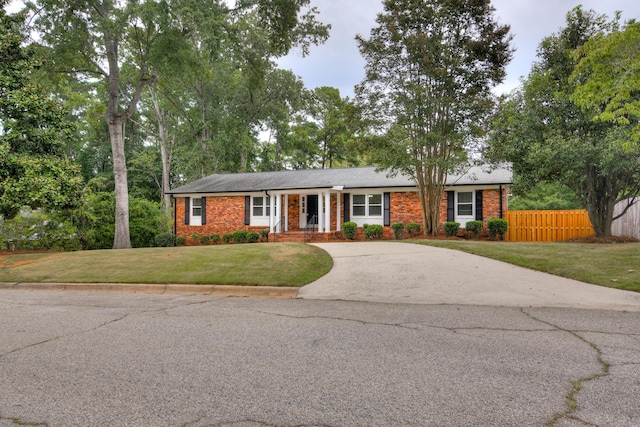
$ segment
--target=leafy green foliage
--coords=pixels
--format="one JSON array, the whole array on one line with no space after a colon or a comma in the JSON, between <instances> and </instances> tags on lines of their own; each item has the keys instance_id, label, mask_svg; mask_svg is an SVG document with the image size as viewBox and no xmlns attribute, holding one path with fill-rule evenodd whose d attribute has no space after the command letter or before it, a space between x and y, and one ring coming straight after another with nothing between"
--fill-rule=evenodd
<instances>
[{"instance_id":1,"label":"leafy green foliage","mask_svg":"<svg viewBox=\"0 0 640 427\"><path fill-rule=\"evenodd\" d=\"M170 225L168 219L160 209L158 204L141 199L131 198L129 202L130 210L130 220L131 240L133 247L151 247L156 245L156 236L170 231ZM108 249L113 247L115 215L115 194L104 192L87 195L87 204L91 221L86 225L87 243L88 249Z\"/></svg>"},{"instance_id":2,"label":"leafy green foliage","mask_svg":"<svg viewBox=\"0 0 640 427\"><path fill-rule=\"evenodd\" d=\"M578 84L571 98L581 107L595 113L595 119L610 122L624 124L634 123L635 141L627 141L630 149L637 148L637 144L640 139L640 125L637 121L640 117L640 99L637 95L640 85L640 54L636 48L640 42L640 22L629 22L622 31L612 31L609 35L599 34L592 38L577 51L575 55L579 61L571 77Z\"/></svg>"},{"instance_id":3,"label":"leafy green foliage","mask_svg":"<svg viewBox=\"0 0 640 427\"><path fill-rule=\"evenodd\" d=\"M365 237L367 239L382 239L383 233L383 228L381 225L377 224L369 224L371 225L367 225L364 227Z\"/></svg>"},{"instance_id":4,"label":"leafy green foliage","mask_svg":"<svg viewBox=\"0 0 640 427\"><path fill-rule=\"evenodd\" d=\"M489 1L478 2L438 0L415 1L411 0L384 0L384 13L379 14L370 38L357 37L360 51L366 61L364 81L356 88L357 104L361 108L364 124L372 134L367 139L373 162L383 168L389 168L395 173L402 173L416 180L420 194L425 231L433 235L438 234L441 202L447 175L456 166L467 161L466 148L472 140L484 134L484 123L491 112L493 96L490 89L505 78L505 68L511 57L509 28L494 21L494 10Z\"/></svg>"},{"instance_id":5,"label":"leafy green foliage","mask_svg":"<svg viewBox=\"0 0 640 427\"><path fill-rule=\"evenodd\" d=\"M577 202L575 192L564 185L556 183L552 183L540 182L531 188L521 190L517 185L514 185L514 195L509 198L509 210L562 210L581 209L580 202Z\"/></svg>"},{"instance_id":6,"label":"leafy green foliage","mask_svg":"<svg viewBox=\"0 0 640 427\"><path fill-rule=\"evenodd\" d=\"M167 232L163 233L159 233L155 238L155 242L156 246L161 247L171 247L176 245L176 235L170 232Z\"/></svg>"},{"instance_id":7,"label":"leafy green foliage","mask_svg":"<svg viewBox=\"0 0 640 427\"><path fill-rule=\"evenodd\" d=\"M446 221L444 225L444 231L446 236L449 237L457 236L458 233L460 228L460 223L452 221Z\"/></svg>"},{"instance_id":8,"label":"leafy green foliage","mask_svg":"<svg viewBox=\"0 0 640 427\"><path fill-rule=\"evenodd\" d=\"M400 240L403 238L405 226L404 223L396 223L392 224L392 228L396 240Z\"/></svg>"},{"instance_id":9,"label":"leafy green foliage","mask_svg":"<svg viewBox=\"0 0 640 427\"><path fill-rule=\"evenodd\" d=\"M257 243L260 237L259 233L255 232L251 232L247 233L246 239L248 243Z\"/></svg>"},{"instance_id":10,"label":"leafy green foliage","mask_svg":"<svg viewBox=\"0 0 640 427\"><path fill-rule=\"evenodd\" d=\"M504 237L508 230L508 223L505 219L499 218L492 218L487 221L487 226L490 238L493 239L499 238L500 240L504 240Z\"/></svg>"},{"instance_id":11,"label":"leafy green foliage","mask_svg":"<svg viewBox=\"0 0 640 427\"><path fill-rule=\"evenodd\" d=\"M0 220L0 248L16 250L77 250L81 248L81 244L77 229L69 220L62 219L55 215L26 209L12 219Z\"/></svg>"},{"instance_id":12,"label":"leafy green foliage","mask_svg":"<svg viewBox=\"0 0 640 427\"><path fill-rule=\"evenodd\" d=\"M342 233L344 237L350 240L353 240L357 234L357 229L358 227L356 223L349 221L342 223Z\"/></svg>"},{"instance_id":13,"label":"leafy green foliage","mask_svg":"<svg viewBox=\"0 0 640 427\"><path fill-rule=\"evenodd\" d=\"M233 242L237 243L246 243L247 241L247 236L248 232L245 230L238 230L232 233Z\"/></svg>"},{"instance_id":14,"label":"leafy green foliage","mask_svg":"<svg viewBox=\"0 0 640 427\"><path fill-rule=\"evenodd\" d=\"M469 236L470 237L475 239L476 238L480 235L481 231L482 231L483 225L482 221L468 221L465 226L465 228Z\"/></svg>"},{"instance_id":15,"label":"leafy green foliage","mask_svg":"<svg viewBox=\"0 0 640 427\"><path fill-rule=\"evenodd\" d=\"M411 223L407 223L406 228L407 231L410 237L415 237L419 236L421 231L421 227L419 223L413 222L409 222Z\"/></svg>"},{"instance_id":16,"label":"leafy green foliage","mask_svg":"<svg viewBox=\"0 0 640 427\"><path fill-rule=\"evenodd\" d=\"M25 18L25 14L7 15L3 7L0 11L0 215L11 219L25 206L55 210L75 208L79 204L82 184L78 166L64 155L66 143L72 138L75 131L74 125L66 119L67 111L60 102L48 96L46 90L34 82L33 73L41 64L37 49L33 46L23 46L27 39L21 32Z\"/></svg>"},{"instance_id":17,"label":"leafy green foliage","mask_svg":"<svg viewBox=\"0 0 640 427\"><path fill-rule=\"evenodd\" d=\"M580 72L578 79L575 75L577 54L592 40L597 40L604 35L616 32L617 21L608 22L606 17L591 11L585 12L578 6L567 15L567 25L558 33L544 39L539 48L538 61L521 87L504 100L494 121L487 157L512 162L520 194L541 182L562 184L573 192L581 206L587 210L597 235L601 237L611 235L614 207L617 202L640 194L640 146L631 144L633 125L618 122L594 121L594 109L584 108L572 101L579 83L587 83L591 77L588 72Z\"/></svg>"}]
</instances>

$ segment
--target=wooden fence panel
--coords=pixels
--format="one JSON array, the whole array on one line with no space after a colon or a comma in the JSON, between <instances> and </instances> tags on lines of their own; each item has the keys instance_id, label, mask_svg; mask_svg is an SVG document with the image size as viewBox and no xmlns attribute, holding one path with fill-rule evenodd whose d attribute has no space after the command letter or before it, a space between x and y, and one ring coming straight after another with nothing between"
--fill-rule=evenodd
<instances>
[{"instance_id":1,"label":"wooden fence panel","mask_svg":"<svg viewBox=\"0 0 640 427\"><path fill-rule=\"evenodd\" d=\"M624 216L616 220L612 224L612 234L615 236L631 236L640 239L640 202L636 202L625 214ZM617 204L614 210L614 215L619 214L626 205L627 202L624 201Z\"/></svg>"},{"instance_id":2,"label":"wooden fence panel","mask_svg":"<svg viewBox=\"0 0 640 427\"><path fill-rule=\"evenodd\" d=\"M525 210L517 211L505 211L505 218L508 222L508 231L505 237L506 241L540 242L546 242L561 241L593 235L595 233L588 217L586 210Z\"/></svg>"}]
</instances>

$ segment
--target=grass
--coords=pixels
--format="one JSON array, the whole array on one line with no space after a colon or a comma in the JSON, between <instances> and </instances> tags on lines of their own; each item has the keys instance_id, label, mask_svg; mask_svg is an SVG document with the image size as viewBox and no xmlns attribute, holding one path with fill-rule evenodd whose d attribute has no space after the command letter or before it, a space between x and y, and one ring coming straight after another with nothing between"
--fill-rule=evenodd
<instances>
[{"instance_id":1,"label":"grass","mask_svg":"<svg viewBox=\"0 0 640 427\"><path fill-rule=\"evenodd\" d=\"M441 240L424 240L416 243L459 250L514 264L520 266L560 276L598 285L614 288L640 292L640 243L585 243L565 242L543 243L505 242L475 241Z\"/></svg>"},{"instance_id":2,"label":"grass","mask_svg":"<svg viewBox=\"0 0 640 427\"><path fill-rule=\"evenodd\" d=\"M326 252L314 246L292 243L277 243L273 244L255 244L114 250L106 250L0 255L0 282L81 283L125 283L242 285L251 286L302 286L313 281L327 273L332 268L332 259Z\"/></svg>"}]
</instances>

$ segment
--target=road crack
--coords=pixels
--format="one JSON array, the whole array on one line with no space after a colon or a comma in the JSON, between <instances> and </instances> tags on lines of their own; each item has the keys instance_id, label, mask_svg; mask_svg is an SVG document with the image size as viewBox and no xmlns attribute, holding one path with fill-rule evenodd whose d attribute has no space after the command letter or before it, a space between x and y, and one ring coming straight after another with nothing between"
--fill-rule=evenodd
<instances>
[{"instance_id":1,"label":"road crack","mask_svg":"<svg viewBox=\"0 0 640 427\"><path fill-rule=\"evenodd\" d=\"M578 408L577 395L581 390L584 384L608 376L610 370L611 364L604 360L602 351L599 346L582 336L577 332L557 325L539 318L521 308L521 310L524 314L534 320L547 325L557 330L570 334L587 345L596 352L597 361L601 368L601 371L588 376L582 377L572 381L570 390L565 396L565 402L566 408L564 412L557 413L553 417L547 424L549 427L553 427L560 421L564 419L569 419L580 422L586 426L594 426L594 425L579 418L575 414ZM590 333L595 331L588 331Z\"/></svg>"},{"instance_id":2,"label":"road crack","mask_svg":"<svg viewBox=\"0 0 640 427\"><path fill-rule=\"evenodd\" d=\"M318 319L335 320L348 322L352 322L364 325L369 325L386 326L395 327L412 330L417 330L420 328L401 323L393 323L379 322L367 321L358 319L334 316L322 316L318 315L300 316L291 315L287 314L270 312L258 310L254 310L246 309L249 311L256 313L270 315L280 317L295 319Z\"/></svg>"}]
</instances>

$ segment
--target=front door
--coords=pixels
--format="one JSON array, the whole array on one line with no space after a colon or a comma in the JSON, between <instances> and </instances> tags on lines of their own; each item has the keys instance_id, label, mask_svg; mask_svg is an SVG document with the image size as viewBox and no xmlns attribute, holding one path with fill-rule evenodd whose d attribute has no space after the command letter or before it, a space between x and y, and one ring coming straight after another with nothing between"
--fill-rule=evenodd
<instances>
[{"instance_id":1,"label":"front door","mask_svg":"<svg viewBox=\"0 0 640 427\"><path fill-rule=\"evenodd\" d=\"M307 205L306 214L307 226L316 227L318 223L318 195L307 195Z\"/></svg>"}]
</instances>

